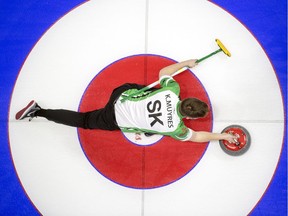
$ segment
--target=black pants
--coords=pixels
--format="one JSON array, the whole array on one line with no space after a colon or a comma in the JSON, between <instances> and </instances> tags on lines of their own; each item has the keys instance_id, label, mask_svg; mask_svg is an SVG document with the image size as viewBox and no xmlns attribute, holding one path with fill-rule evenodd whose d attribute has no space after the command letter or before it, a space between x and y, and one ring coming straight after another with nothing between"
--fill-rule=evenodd
<instances>
[{"instance_id":1,"label":"black pants","mask_svg":"<svg viewBox=\"0 0 288 216\"><path fill-rule=\"evenodd\" d=\"M129 89L140 89L145 86L142 85L127 83L123 85L113 90L113 91L108 102L104 108L88 112L78 112L67 110L59 109L55 110L49 109L41 109L34 114L37 116L44 117L49 120L58 123L70 126L83 128L88 129L92 129L115 130L120 130L116 122L115 116L114 105L116 101L123 92Z\"/></svg>"}]
</instances>

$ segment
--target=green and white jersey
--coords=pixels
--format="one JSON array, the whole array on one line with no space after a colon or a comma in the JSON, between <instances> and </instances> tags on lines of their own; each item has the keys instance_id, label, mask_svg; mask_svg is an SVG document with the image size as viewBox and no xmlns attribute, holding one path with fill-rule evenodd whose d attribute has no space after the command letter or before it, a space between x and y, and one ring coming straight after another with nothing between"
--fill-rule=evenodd
<instances>
[{"instance_id":1,"label":"green and white jersey","mask_svg":"<svg viewBox=\"0 0 288 216\"><path fill-rule=\"evenodd\" d=\"M115 104L115 112L116 122L123 132L147 132L160 134L170 136L179 140L185 141L191 138L193 131L185 126L182 120L183 116L179 112L178 106L180 105L179 95L180 93L180 85L170 76L162 76L160 82L161 88L153 91L147 91L136 96L128 99L123 102L120 101L125 95L129 95L139 90L136 89L129 89L122 94Z\"/></svg>"}]
</instances>

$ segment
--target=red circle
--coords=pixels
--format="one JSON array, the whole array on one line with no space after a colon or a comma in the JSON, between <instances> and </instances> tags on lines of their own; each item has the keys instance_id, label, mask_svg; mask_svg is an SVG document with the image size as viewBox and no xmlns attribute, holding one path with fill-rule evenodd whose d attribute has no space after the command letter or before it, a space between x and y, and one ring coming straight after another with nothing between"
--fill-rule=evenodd
<instances>
[{"instance_id":1,"label":"red circle","mask_svg":"<svg viewBox=\"0 0 288 216\"><path fill-rule=\"evenodd\" d=\"M78 129L79 139L86 156L92 165L105 177L118 184L128 187L145 189L159 187L169 184L179 179L185 175L196 165L203 155L207 147L208 143L203 143L181 142L169 137L165 137L153 145L147 146L142 146L136 145L127 140L120 131L88 130ZM144 54L127 57L119 60L111 64L102 70L91 82L84 93L79 107L79 111L89 111L104 107L108 100L113 89L122 84L130 82L147 85L158 79L158 74L160 69L176 62L163 56ZM196 97L210 105L208 96L200 81L190 72L185 72L174 77L181 87L181 97ZM195 130L211 131L212 127L212 112L206 118L194 120L185 121L185 124Z\"/></svg>"},{"instance_id":2,"label":"red circle","mask_svg":"<svg viewBox=\"0 0 288 216\"><path fill-rule=\"evenodd\" d=\"M229 141L223 140L222 141L225 147L226 148L231 151L237 152L238 151L245 147L247 143L247 136L245 132L240 128L236 127L232 127L227 129L223 132L228 133L232 133L232 134L237 136L238 138L237 137L238 144L232 143L227 142Z\"/></svg>"}]
</instances>

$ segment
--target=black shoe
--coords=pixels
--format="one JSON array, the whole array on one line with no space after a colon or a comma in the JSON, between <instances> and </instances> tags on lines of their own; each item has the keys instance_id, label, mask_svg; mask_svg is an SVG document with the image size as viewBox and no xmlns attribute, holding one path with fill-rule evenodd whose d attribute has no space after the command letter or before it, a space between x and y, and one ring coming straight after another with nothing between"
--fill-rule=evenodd
<instances>
[{"instance_id":1,"label":"black shoe","mask_svg":"<svg viewBox=\"0 0 288 216\"><path fill-rule=\"evenodd\" d=\"M17 113L15 116L16 120L21 120L25 118L29 118L29 122L30 121L35 117L35 112L41 109L41 108L33 99L27 106L18 112Z\"/></svg>"}]
</instances>

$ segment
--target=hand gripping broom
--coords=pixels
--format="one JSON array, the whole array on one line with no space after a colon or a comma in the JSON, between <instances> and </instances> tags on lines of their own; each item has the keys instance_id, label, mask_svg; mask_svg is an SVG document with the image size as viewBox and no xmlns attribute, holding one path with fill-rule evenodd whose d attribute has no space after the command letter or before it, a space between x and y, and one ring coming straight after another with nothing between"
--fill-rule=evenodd
<instances>
[{"instance_id":1,"label":"hand gripping broom","mask_svg":"<svg viewBox=\"0 0 288 216\"><path fill-rule=\"evenodd\" d=\"M222 52L228 56L229 57L231 57L231 53L228 50L219 39L215 39L216 42L219 48L215 51L197 60L196 63L199 63L206 59L211 57L216 54L220 52ZM155 81L155 82L143 88L138 90L138 91L131 94L126 97L121 99L121 102L123 102L128 99L140 94L143 92L148 90L154 87L158 84L159 84L159 81ZM184 67L180 69L179 70L172 74L172 76L174 76L188 69L190 67Z\"/></svg>"}]
</instances>

